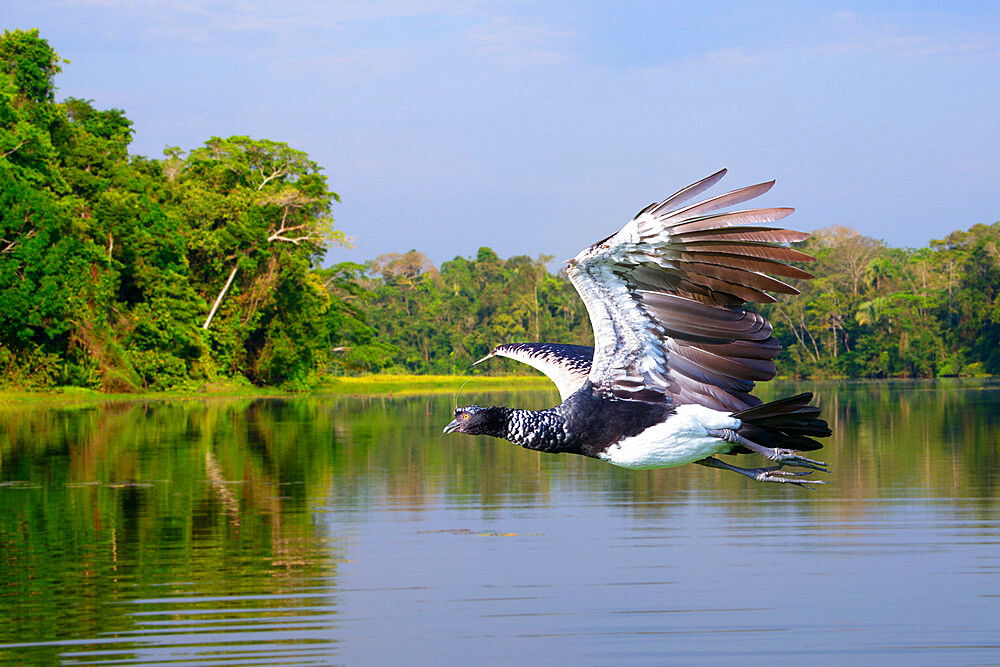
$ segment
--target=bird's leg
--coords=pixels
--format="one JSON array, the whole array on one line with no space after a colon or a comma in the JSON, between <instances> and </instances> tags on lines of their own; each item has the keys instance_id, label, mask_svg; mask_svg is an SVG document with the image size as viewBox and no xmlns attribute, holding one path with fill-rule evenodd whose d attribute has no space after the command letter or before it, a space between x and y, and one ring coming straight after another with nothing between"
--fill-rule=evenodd
<instances>
[{"instance_id":1,"label":"bird's leg","mask_svg":"<svg viewBox=\"0 0 1000 667\"><path fill-rule=\"evenodd\" d=\"M812 472L802 472L784 471L780 465L764 468L743 468L731 465L711 457L695 461L696 463L707 467L723 469L733 471L762 483L770 482L775 483L789 483L805 488L809 488L806 484L827 484L822 480L811 480L797 479L802 476L810 475Z\"/></svg>"},{"instance_id":2,"label":"bird's leg","mask_svg":"<svg viewBox=\"0 0 1000 667\"><path fill-rule=\"evenodd\" d=\"M741 445L750 450L782 465L790 465L807 468L824 472L829 472L826 463L801 456L795 450L789 449L766 447L753 442L730 429L722 429L718 430L710 430L709 434L730 443Z\"/></svg>"}]
</instances>

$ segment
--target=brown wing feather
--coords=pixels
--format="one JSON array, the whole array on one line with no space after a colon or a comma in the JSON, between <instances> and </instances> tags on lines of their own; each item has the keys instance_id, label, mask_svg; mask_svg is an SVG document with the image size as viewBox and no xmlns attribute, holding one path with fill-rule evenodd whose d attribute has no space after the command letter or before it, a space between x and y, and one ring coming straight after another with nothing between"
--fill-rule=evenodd
<instances>
[{"instance_id":1,"label":"brown wing feather","mask_svg":"<svg viewBox=\"0 0 1000 667\"><path fill-rule=\"evenodd\" d=\"M676 352L702 367L737 378L748 380L763 381L772 379L776 373L776 367L774 361L748 358L743 358L710 352L695 345L675 345L670 346L671 350Z\"/></svg>"},{"instance_id":2,"label":"brown wing feather","mask_svg":"<svg viewBox=\"0 0 1000 667\"><path fill-rule=\"evenodd\" d=\"M793 209L784 207L717 212L767 193L774 182L759 183L679 208L675 208L722 178L722 171L679 191L656 205L647 206L619 232L583 251L571 263L567 272L587 306L594 327L596 347L589 378L597 390L636 400L671 400L682 403L695 402L722 410L744 410L761 402L750 394L755 382L772 379L780 346L771 334L771 326L764 317L745 308L746 302L774 302L773 293L796 294L798 289L773 276L806 280L812 274L786 263L812 260L808 255L783 245L804 240L808 234L768 225L789 215Z\"/></svg>"},{"instance_id":3,"label":"brown wing feather","mask_svg":"<svg viewBox=\"0 0 1000 667\"><path fill-rule=\"evenodd\" d=\"M681 248L686 252L709 252L760 258L765 258L780 262L794 261L799 262L813 262L815 258L793 248L765 243L747 242L734 242L726 240L685 240Z\"/></svg>"},{"instance_id":4,"label":"brown wing feather","mask_svg":"<svg viewBox=\"0 0 1000 667\"><path fill-rule=\"evenodd\" d=\"M660 212L669 211L672 207L677 206L695 196L705 191L718 182L727 173L727 169L721 169L713 174L682 189L667 198L658 204L653 204L648 207L643 212L650 211L652 215L656 215Z\"/></svg>"},{"instance_id":5,"label":"brown wing feather","mask_svg":"<svg viewBox=\"0 0 1000 667\"><path fill-rule=\"evenodd\" d=\"M670 239L679 243L687 243L692 241L715 240L760 242L771 243L799 242L805 240L809 235L805 233L777 228L760 226L739 227L727 228L681 233Z\"/></svg>"},{"instance_id":6,"label":"brown wing feather","mask_svg":"<svg viewBox=\"0 0 1000 667\"><path fill-rule=\"evenodd\" d=\"M777 221L786 217L794 212L794 208L782 208L756 209L719 214L697 218L670 226L670 234L716 229L732 225L759 224Z\"/></svg>"},{"instance_id":7,"label":"brown wing feather","mask_svg":"<svg viewBox=\"0 0 1000 667\"><path fill-rule=\"evenodd\" d=\"M681 261L696 262L703 262L725 266L730 266L754 272L767 272L792 278L811 279L813 275L796 267L772 259L752 257L748 258L741 255L697 250L690 253L685 245L685 250L678 254Z\"/></svg>"},{"instance_id":8,"label":"brown wing feather","mask_svg":"<svg viewBox=\"0 0 1000 667\"><path fill-rule=\"evenodd\" d=\"M696 261L683 261L683 269L687 272L710 277L738 284L762 291L766 290L792 295L800 293L797 289L781 281L754 271L748 271L733 265L719 264Z\"/></svg>"},{"instance_id":9,"label":"brown wing feather","mask_svg":"<svg viewBox=\"0 0 1000 667\"><path fill-rule=\"evenodd\" d=\"M773 187L774 181L767 182L741 188L668 213L664 217L664 222L668 223L676 221L689 220L706 214L719 209L737 205L766 193ZM660 209L654 209L654 213Z\"/></svg>"}]
</instances>

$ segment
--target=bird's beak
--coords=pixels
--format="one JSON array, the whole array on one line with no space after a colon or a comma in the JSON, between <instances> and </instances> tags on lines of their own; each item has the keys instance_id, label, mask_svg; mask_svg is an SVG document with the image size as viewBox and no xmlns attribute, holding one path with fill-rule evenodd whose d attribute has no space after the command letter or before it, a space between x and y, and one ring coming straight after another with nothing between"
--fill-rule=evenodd
<instances>
[{"instance_id":1,"label":"bird's beak","mask_svg":"<svg viewBox=\"0 0 1000 667\"><path fill-rule=\"evenodd\" d=\"M459 420L455 419L448 424L443 430L443 434L447 434L459 428L460 424Z\"/></svg>"}]
</instances>

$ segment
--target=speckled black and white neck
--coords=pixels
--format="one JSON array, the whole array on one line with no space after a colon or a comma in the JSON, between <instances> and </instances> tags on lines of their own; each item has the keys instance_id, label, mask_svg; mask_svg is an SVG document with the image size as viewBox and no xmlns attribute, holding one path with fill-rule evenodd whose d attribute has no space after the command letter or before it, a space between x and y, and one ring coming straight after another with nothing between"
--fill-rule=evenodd
<instances>
[{"instance_id":1,"label":"speckled black and white neck","mask_svg":"<svg viewBox=\"0 0 1000 667\"><path fill-rule=\"evenodd\" d=\"M568 447L572 447L575 439L568 430L567 421L558 408L536 411L502 408L506 412L505 431L498 436L529 449L550 452L566 451Z\"/></svg>"},{"instance_id":2,"label":"speckled black and white neck","mask_svg":"<svg viewBox=\"0 0 1000 667\"><path fill-rule=\"evenodd\" d=\"M600 458L613 445L643 432L650 427L663 421L674 412L673 406L663 403L658 404L630 401L609 401L598 396L589 382L558 406L545 410L535 411L496 407L489 408L488 426L480 434L503 438L528 449L550 453L573 453Z\"/></svg>"}]
</instances>

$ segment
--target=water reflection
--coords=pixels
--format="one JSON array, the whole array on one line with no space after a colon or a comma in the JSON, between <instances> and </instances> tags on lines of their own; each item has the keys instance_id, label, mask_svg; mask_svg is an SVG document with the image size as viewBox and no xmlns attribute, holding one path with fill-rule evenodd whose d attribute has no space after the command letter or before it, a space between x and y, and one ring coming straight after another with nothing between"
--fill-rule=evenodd
<instances>
[{"instance_id":1,"label":"water reflection","mask_svg":"<svg viewBox=\"0 0 1000 667\"><path fill-rule=\"evenodd\" d=\"M299 442L331 442L332 421L313 418L308 405L246 401L186 402L61 409L7 410L2 418L2 476L7 485L0 496L0 542L5 561L0 573L4 602L0 610L0 637L4 643L32 643L33 647L0 647L4 657L16 655L38 662L107 659L143 660L155 656L187 660L215 642L233 641L215 626L240 625L240 643L259 642L275 658L288 655L287 638L308 639L311 625L329 626L329 613L314 611L314 597L327 598L330 581L335 579L341 548L317 528L307 507L309 491L330 487L332 447L299 447ZM330 645L329 636L311 639ZM191 654L183 646L202 647Z\"/></svg>"},{"instance_id":2,"label":"water reflection","mask_svg":"<svg viewBox=\"0 0 1000 667\"><path fill-rule=\"evenodd\" d=\"M813 492L757 484L730 473L693 467L656 471L625 471L580 457L539 455L499 441L440 435L452 409L452 396L355 398L313 395L289 400L195 400L51 408L0 407L0 659L11 662L220 663L436 662L540 660L615 662L673 660L780 659L794 649L836 662L869 650L928 664L996 657L1000 562L997 502L1000 385L986 382L791 383L762 389L764 399L805 389L815 391L836 434L822 453L834 471L828 486ZM540 408L558 401L555 391L475 396L478 403Z\"/></svg>"}]
</instances>

